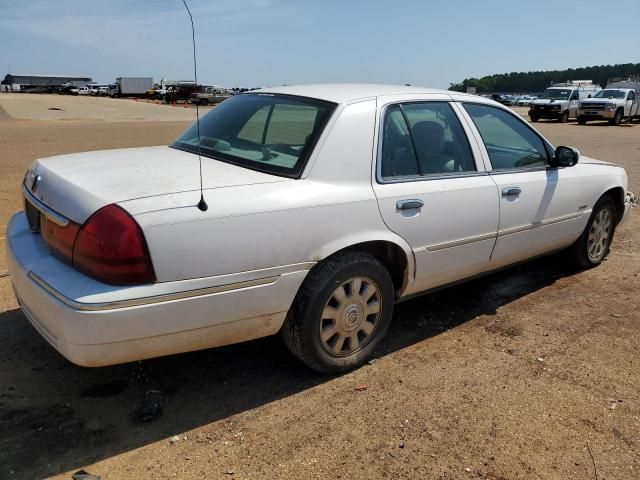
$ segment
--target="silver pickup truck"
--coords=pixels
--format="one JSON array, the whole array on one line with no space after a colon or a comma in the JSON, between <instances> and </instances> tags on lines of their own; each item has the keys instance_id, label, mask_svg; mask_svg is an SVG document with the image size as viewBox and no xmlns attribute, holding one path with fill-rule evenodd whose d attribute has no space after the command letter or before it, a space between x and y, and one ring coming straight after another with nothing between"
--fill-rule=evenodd
<instances>
[{"instance_id":1,"label":"silver pickup truck","mask_svg":"<svg viewBox=\"0 0 640 480\"><path fill-rule=\"evenodd\" d=\"M202 91L193 93L189 101L194 104L204 105L215 104L219 103L230 97L230 95L227 90L223 88L213 87L205 87Z\"/></svg>"}]
</instances>

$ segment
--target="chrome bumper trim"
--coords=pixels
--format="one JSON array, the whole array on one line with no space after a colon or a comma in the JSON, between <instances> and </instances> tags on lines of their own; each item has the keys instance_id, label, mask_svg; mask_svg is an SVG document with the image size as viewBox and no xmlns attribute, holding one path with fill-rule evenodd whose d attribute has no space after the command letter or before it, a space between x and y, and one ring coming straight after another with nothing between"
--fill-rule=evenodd
<instances>
[{"instance_id":1,"label":"chrome bumper trim","mask_svg":"<svg viewBox=\"0 0 640 480\"><path fill-rule=\"evenodd\" d=\"M70 220L56 212L47 206L39 200L29 191L24 183L22 185L22 191L24 196L27 201L43 214L50 220L60 226L64 227L69 224Z\"/></svg>"},{"instance_id":2,"label":"chrome bumper trim","mask_svg":"<svg viewBox=\"0 0 640 480\"><path fill-rule=\"evenodd\" d=\"M165 294L111 302L90 303L78 302L69 298L54 288L32 271L29 270L28 277L46 291L64 304L73 309L83 311L95 311L108 310L153 304L170 301L233 291L258 286L263 286L273 284L279 279L279 276L275 276L259 279L217 286L184 291Z\"/></svg>"}]
</instances>

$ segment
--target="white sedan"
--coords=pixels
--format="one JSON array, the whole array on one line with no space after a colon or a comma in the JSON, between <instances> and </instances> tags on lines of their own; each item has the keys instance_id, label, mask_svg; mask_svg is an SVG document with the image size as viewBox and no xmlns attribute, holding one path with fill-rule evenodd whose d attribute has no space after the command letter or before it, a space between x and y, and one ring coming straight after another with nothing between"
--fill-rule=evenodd
<instances>
[{"instance_id":1,"label":"white sedan","mask_svg":"<svg viewBox=\"0 0 640 480\"><path fill-rule=\"evenodd\" d=\"M28 171L22 186L26 210L13 216L8 226L8 262L12 283L25 316L52 346L76 365L101 366L234 343L281 332L290 350L310 367L323 372L341 372L364 363L382 339L392 318L394 303L407 297L503 268L523 260L561 250L585 269L599 264L607 254L616 228L627 216L636 199L627 189L627 175L622 167L582 156L573 148L553 146L517 114L499 104L481 97L423 88L370 85L321 85L272 88L230 97L170 145L72 154L37 160ZM200 180L208 209L199 209ZM199 151L202 156L202 178L199 174Z\"/></svg>"},{"instance_id":2,"label":"white sedan","mask_svg":"<svg viewBox=\"0 0 640 480\"><path fill-rule=\"evenodd\" d=\"M528 96L525 95L525 96L518 97L516 104L518 106L529 106L532 100L532 98Z\"/></svg>"}]
</instances>

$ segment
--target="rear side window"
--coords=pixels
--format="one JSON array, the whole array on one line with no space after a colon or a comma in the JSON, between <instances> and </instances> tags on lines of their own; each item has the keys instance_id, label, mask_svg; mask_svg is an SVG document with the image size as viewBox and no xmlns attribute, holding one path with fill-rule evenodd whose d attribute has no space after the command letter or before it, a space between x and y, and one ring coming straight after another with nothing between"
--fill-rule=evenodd
<instances>
[{"instance_id":1,"label":"rear side window","mask_svg":"<svg viewBox=\"0 0 640 480\"><path fill-rule=\"evenodd\" d=\"M447 102L425 102L395 105L387 109L384 120L381 166L382 177L386 179L401 177L417 177L436 174L450 174L475 171L475 163L467 137L455 113Z\"/></svg>"},{"instance_id":2,"label":"rear side window","mask_svg":"<svg viewBox=\"0 0 640 480\"><path fill-rule=\"evenodd\" d=\"M540 167L546 165L548 157L544 142L539 136L522 121L500 108L485 105L466 103L464 107L471 117L482 138L490 158L493 169L509 169L529 167Z\"/></svg>"}]
</instances>

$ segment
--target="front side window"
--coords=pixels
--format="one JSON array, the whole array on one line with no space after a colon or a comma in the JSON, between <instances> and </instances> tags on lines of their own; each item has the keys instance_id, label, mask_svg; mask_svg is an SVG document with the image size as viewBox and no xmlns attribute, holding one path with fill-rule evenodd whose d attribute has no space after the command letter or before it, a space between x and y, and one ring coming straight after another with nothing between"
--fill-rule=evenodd
<instances>
[{"instance_id":1,"label":"front side window","mask_svg":"<svg viewBox=\"0 0 640 480\"><path fill-rule=\"evenodd\" d=\"M315 143L335 108L335 104L313 99L283 95L261 94L245 94L230 97L208 113L200 122L200 148L203 155L247 168L295 178L299 176ZM172 147L194 153L198 153L197 125L194 124L176 140Z\"/></svg>"},{"instance_id":2,"label":"front side window","mask_svg":"<svg viewBox=\"0 0 640 480\"><path fill-rule=\"evenodd\" d=\"M383 178L448 174L475 171L475 163L467 137L455 113L447 102L426 102L395 105L388 108L385 115L382 136L381 172Z\"/></svg>"},{"instance_id":3,"label":"front side window","mask_svg":"<svg viewBox=\"0 0 640 480\"><path fill-rule=\"evenodd\" d=\"M522 121L501 108L485 105L465 103L464 107L471 117L482 138L490 158L491 163L494 170L530 167L541 167L546 165L548 160L548 152L542 139Z\"/></svg>"}]
</instances>

